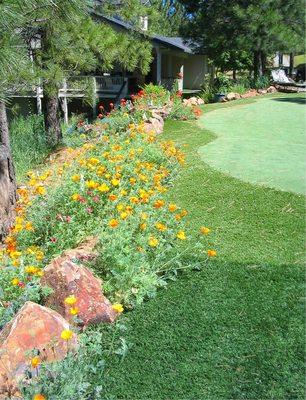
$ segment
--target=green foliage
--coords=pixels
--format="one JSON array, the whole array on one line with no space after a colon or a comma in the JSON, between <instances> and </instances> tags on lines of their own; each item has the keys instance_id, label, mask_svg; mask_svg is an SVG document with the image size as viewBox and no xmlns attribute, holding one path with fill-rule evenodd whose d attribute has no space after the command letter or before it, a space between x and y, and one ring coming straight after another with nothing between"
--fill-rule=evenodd
<instances>
[{"instance_id":1,"label":"green foliage","mask_svg":"<svg viewBox=\"0 0 306 400\"><path fill-rule=\"evenodd\" d=\"M59 400L69 400L73 399L78 400L85 399L100 400L107 399L104 396L105 374L105 362L109 357L113 357L122 359L125 355L127 350L127 346L123 337L125 327L120 321L111 326L98 327L94 332L90 329L85 333L79 336L80 344L77 352L70 351L65 359L59 362L55 362L39 366L39 373L33 373L33 369L28 371L28 376L33 378L30 380L24 381L21 390L24 400L32 400L34 395L39 393L44 395L46 399Z\"/></svg>"},{"instance_id":2,"label":"green foliage","mask_svg":"<svg viewBox=\"0 0 306 400\"><path fill-rule=\"evenodd\" d=\"M169 119L176 120L191 120L196 119L197 115L194 108L192 107L185 106L182 102L181 96L179 95L175 95L171 98L173 99L173 104L170 112L168 116Z\"/></svg>"},{"instance_id":3,"label":"green foliage","mask_svg":"<svg viewBox=\"0 0 306 400\"><path fill-rule=\"evenodd\" d=\"M138 92L137 96L134 96L133 100L135 104L136 108L140 109L157 108L165 106L169 102L170 98L170 92L162 86L158 86L151 83L146 85Z\"/></svg>"},{"instance_id":4,"label":"green foliage","mask_svg":"<svg viewBox=\"0 0 306 400\"><path fill-rule=\"evenodd\" d=\"M256 89L264 89L268 87L270 82L270 78L268 76L264 75L265 76L260 76L255 79L252 81L251 82L251 86Z\"/></svg>"},{"instance_id":5,"label":"green foliage","mask_svg":"<svg viewBox=\"0 0 306 400\"><path fill-rule=\"evenodd\" d=\"M50 151L49 147L47 146L43 120L43 116L33 115L28 117L22 117L22 116L14 118L10 125L11 143L13 158L16 165L17 178L20 181L24 180L28 171L35 168L45 160Z\"/></svg>"}]
</instances>

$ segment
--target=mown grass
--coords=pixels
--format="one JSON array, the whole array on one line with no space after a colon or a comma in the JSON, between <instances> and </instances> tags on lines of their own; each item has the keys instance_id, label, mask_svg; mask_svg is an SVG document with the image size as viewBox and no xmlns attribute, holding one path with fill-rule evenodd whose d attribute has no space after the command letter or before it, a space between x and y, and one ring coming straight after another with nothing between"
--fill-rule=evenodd
<instances>
[{"instance_id":1,"label":"mown grass","mask_svg":"<svg viewBox=\"0 0 306 400\"><path fill-rule=\"evenodd\" d=\"M173 139L183 145L187 154L187 167L177 179L170 198L189 210L189 223L196 231L202 224L213 228L211 238L212 246L218 250L218 258L203 267L201 271L185 273L165 290L160 291L157 297L128 315L126 340L133 344L124 362L111 358L108 362L105 379L106 396L111 399L155 400L224 399L304 399L304 271L302 263L304 240L304 197L248 184L213 170L202 162L197 154L197 148L214 139L214 135L192 122L167 121L163 138ZM204 106L204 112L223 105ZM237 102L224 105L227 107L238 106Z\"/></svg>"}]
</instances>

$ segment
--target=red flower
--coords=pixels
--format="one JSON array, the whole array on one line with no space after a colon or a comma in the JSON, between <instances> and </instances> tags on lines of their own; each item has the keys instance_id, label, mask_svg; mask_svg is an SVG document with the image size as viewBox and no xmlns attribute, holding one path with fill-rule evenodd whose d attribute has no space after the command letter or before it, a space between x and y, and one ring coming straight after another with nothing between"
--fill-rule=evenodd
<instances>
[{"instance_id":1,"label":"red flower","mask_svg":"<svg viewBox=\"0 0 306 400\"><path fill-rule=\"evenodd\" d=\"M105 110L104 109L103 105L99 105L99 109L101 110Z\"/></svg>"},{"instance_id":2,"label":"red flower","mask_svg":"<svg viewBox=\"0 0 306 400\"><path fill-rule=\"evenodd\" d=\"M114 107L114 103L110 103L109 105L112 110Z\"/></svg>"},{"instance_id":3,"label":"red flower","mask_svg":"<svg viewBox=\"0 0 306 400\"><path fill-rule=\"evenodd\" d=\"M18 283L18 286L22 288L25 287L25 283L21 281Z\"/></svg>"},{"instance_id":4,"label":"red flower","mask_svg":"<svg viewBox=\"0 0 306 400\"><path fill-rule=\"evenodd\" d=\"M57 238L53 237L49 240L53 243L56 243L57 242Z\"/></svg>"},{"instance_id":5,"label":"red flower","mask_svg":"<svg viewBox=\"0 0 306 400\"><path fill-rule=\"evenodd\" d=\"M98 116L99 119L102 119L103 118L103 114L99 113Z\"/></svg>"},{"instance_id":6,"label":"red flower","mask_svg":"<svg viewBox=\"0 0 306 400\"><path fill-rule=\"evenodd\" d=\"M125 99L121 99L120 104L121 102L122 107L123 106L126 104L126 100Z\"/></svg>"}]
</instances>

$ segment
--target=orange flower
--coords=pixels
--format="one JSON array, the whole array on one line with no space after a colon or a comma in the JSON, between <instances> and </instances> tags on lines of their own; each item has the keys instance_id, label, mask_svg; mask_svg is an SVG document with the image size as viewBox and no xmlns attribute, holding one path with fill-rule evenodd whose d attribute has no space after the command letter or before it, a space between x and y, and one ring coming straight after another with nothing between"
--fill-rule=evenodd
<instances>
[{"instance_id":1,"label":"orange flower","mask_svg":"<svg viewBox=\"0 0 306 400\"><path fill-rule=\"evenodd\" d=\"M33 396L33 400L47 400L47 398L42 394L36 394Z\"/></svg>"},{"instance_id":2,"label":"orange flower","mask_svg":"<svg viewBox=\"0 0 306 400\"><path fill-rule=\"evenodd\" d=\"M113 228L115 228L119 225L119 221L116 219L111 219L109 222L109 226Z\"/></svg>"},{"instance_id":3,"label":"orange flower","mask_svg":"<svg viewBox=\"0 0 306 400\"><path fill-rule=\"evenodd\" d=\"M177 209L178 208L176 204L170 203L168 207L168 210L171 212L175 212Z\"/></svg>"},{"instance_id":4,"label":"orange flower","mask_svg":"<svg viewBox=\"0 0 306 400\"><path fill-rule=\"evenodd\" d=\"M202 226L200 229L200 233L204 234L205 235L209 234L210 230L209 228Z\"/></svg>"},{"instance_id":5,"label":"orange flower","mask_svg":"<svg viewBox=\"0 0 306 400\"><path fill-rule=\"evenodd\" d=\"M163 200L156 200L153 205L154 208L158 209L163 207L165 203Z\"/></svg>"},{"instance_id":6,"label":"orange flower","mask_svg":"<svg viewBox=\"0 0 306 400\"><path fill-rule=\"evenodd\" d=\"M108 196L109 200L114 201L118 198L117 197L115 194L111 194Z\"/></svg>"},{"instance_id":7,"label":"orange flower","mask_svg":"<svg viewBox=\"0 0 306 400\"><path fill-rule=\"evenodd\" d=\"M207 253L208 256L211 257L215 257L217 254L218 253L214 250L208 250Z\"/></svg>"}]
</instances>

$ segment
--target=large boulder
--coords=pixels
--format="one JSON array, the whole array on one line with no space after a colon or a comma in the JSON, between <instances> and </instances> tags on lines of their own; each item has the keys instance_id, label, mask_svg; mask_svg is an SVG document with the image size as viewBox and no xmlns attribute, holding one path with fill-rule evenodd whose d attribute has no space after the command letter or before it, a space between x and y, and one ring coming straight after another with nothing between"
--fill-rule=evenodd
<instances>
[{"instance_id":1,"label":"large boulder","mask_svg":"<svg viewBox=\"0 0 306 400\"><path fill-rule=\"evenodd\" d=\"M226 95L226 100L231 101L236 99L236 94L233 92L231 92Z\"/></svg>"},{"instance_id":2,"label":"large boulder","mask_svg":"<svg viewBox=\"0 0 306 400\"><path fill-rule=\"evenodd\" d=\"M266 89L259 89L257 90L258 94L263 95L268 93Z\"/></svg>"},{"instance_id":3,"label":"large boulder","mask_svg":"<svg viewBox=\"0 0 306 400\"><path fill-rule=\"evenodd\" d=\"M145 132L149 134L153 132L157 134L161 134L163 132L164 126L164 121L163 117L155 112L153 112L151 117L145 122L144 127Z\"/></svg>"},{"instance_id":4,"label":"large boulder","mask_svg":"<svg viewBox=\"0 0 306 400\"><path fill-rule=\"evenodd\" d=\"M95 249L96 246L100 238L96 237L88 237L76 248L67 250L62 253L62 257L66 259L74 260L76 259L83 262L86 261L93 261L97 258L98 254L98 253Z\"/></svg>"},{"instance_id":5,"label":"large boulder","mask_svg":"<svg viewBox=\"0 0 306 400\"><path fill-rule=\"evenodd\" d=\"M250 98L255 97L259 95L255 89L252 89L250 90L246 93L242 95L241 94L241 98Z\"/></svg>"},{"instance_id":6,"label":"large boulder","mask_svg":"<svg viewBox=\"0 0 306 400\"><path fill-rule=\"evenodd\" d=\"M270 86L267 90L267 93L273 93L277 92L277 90L274 86Z\"/></svg>"},{"instance_id":7,"label":"large boulder","mask_svg":"<svg viewBox=\"0 0 306 400\"><path fill-rule=\"evenodd\" d=\"M44 274L41 280L41 284L48 286L54 290L46 299L46 305L55 309L64 317L69 320L73 319L75 314L77 314L80 325L85 326L102 322L113 323L117 315L108 299L103 295L101 281L93 275L89 269L82 265L72 261L67 251L66 256L63 255L54 259L48 266L44 268ZM77 300L75 304L66 304L65 299L70 296L74 296ZM77 311L72 315L72 309Z\"/></svg>"},{"instance_id":8,"label":"large boulder","mask_svg":"<svg viewBox=\"0 0 306 400\"><path fill-rule=\"evenodd\" d=\"M49 362L62 359L66 356L68 350L76 349L77 345L77 337L74 333L68 344L61 337L62 331L69 330L69 323L60 315L55 311L32 302L26 302L14 318L3 329L0 333L0 399L7 399L9 391L16 391L17 383L24 376L24 372L29 369L34 352L39 353L40 359L44 362Z\"/></svg>"}]
</instances>

